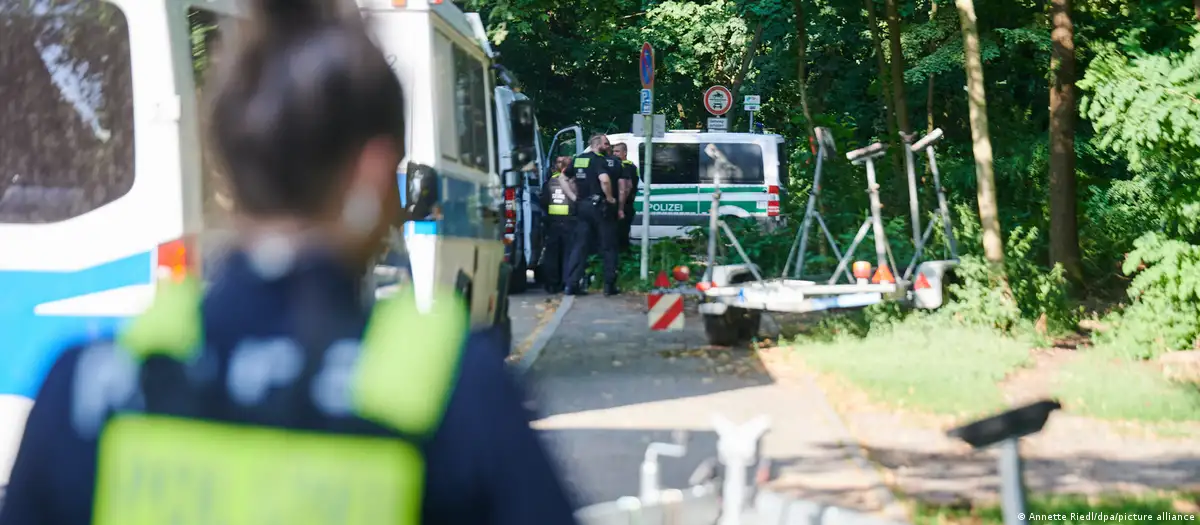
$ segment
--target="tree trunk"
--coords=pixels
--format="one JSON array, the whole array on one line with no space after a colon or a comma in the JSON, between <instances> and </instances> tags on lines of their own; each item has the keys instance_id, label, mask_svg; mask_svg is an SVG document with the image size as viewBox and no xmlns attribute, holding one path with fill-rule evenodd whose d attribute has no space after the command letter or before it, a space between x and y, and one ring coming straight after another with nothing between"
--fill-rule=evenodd
<instances>
[{"instance_id":1,"label":"tree trunk","mask_svg":"<svg viewBox=\"0 0 1200 525\"><path fill-rule=\"evenodd\" d=\"M934 120L934 111L935 75L929 74L927 81L927 133L931 133L935 129ZM932 22L936 20L938 5L936 0L931 1L930 21ZM926 167L928 172L929 166ZM1199 2L1200 0L1195 0Z\"/></svg>"},{"instance_id":2,"label":"tree trunk","mask_svg":"<svg viewBox=\"0 0 1200 525\"><path fill-rule=\"evenodd\" d=\"M901 22L897 7L897 0L885 0L891 59L890 65L893 94L893 105L897 120L899 131L907 135L912 131L907 113L906 93L903 73L905 67L901 42Z\"/></svg>"},{"instance_id":3,"label":"tree trunk","mask_svg":"<svg viewBox=\"0 0 1200 525\"><path fill-rule=\"evenodd\" d=\"M993 167L993 154L989 136L984 82L976 17L972 0L956 0L962 30L969 101L969 114L977 179L977 196L985 257L993 266L994 270L1002 270L1004 260L1003 245L999 221Z\"/></svg>"},{"instance_id":4,"label":"tree trunk","mask_svg":"<svg viewBox=\"0 0 1200 525\"><path fill-rule=\"evenodd\" d=\"M1200 0L1194 0L1194 7L1196 14L1197 21L1198 20L1200 20Z\"/></svg>"},{"instance_id":5,"label":"tree trunk","mask_svg":"<svg viewBox=\"0 0 1200 525\"><path fill-rule=\"evenodd\" d=\"M926 113L927 127L927 133L931 133L935 129L934 118L935 75L930 74L927 79L927 109ZM932 22L936 20L938 4L936 0L931 1L930 21ZM925 175L928 176L932 173L932 166L926 162L925 169ZM924 178L921 183L925 183Z\"/></svg>"},{"instance_id":6,"label":"tree trunk","mask_svg":"<svg viewBox=\"0 0 1200 525\"><path fill-rule=\"evenodd\" d=\"M802 0L792 0L795 16L794 23L797 38L796 42L797 50L797 70L800 101L802 112L806 121L809 138L815 138L814 124L807 97L806 50L808 41L807 37L806 20Z\"/></svg>"},{"instance_id":7,"label":"tree trunk","mask_svg":"<svg viewBox=\"0 0 1200 525\"><path fill-rule=\"evenodd\" d=\"M1051 263L1061 263L1071 281L1082 283L1076 202L1076 185L1074 139L1075 111L1075 49L1073 39L1073 25L1070 15L1071 5L1070 0L1051 0L1052 24L1052 51L1050 101L1050 136L1049 183L1050 217L1049 248Z\"/></svg>"},{"instance_id":8,"label":"tree trunk","mask_svg":"<svg viewBox=\"0 0 1200 525\"><path fill-rule=\"evenodd\" d=\"M864 0L875 54L877 61L881 100L885 108L884 118L888 132L889 141L895 141L899 138L896 122L896 114L892 103L889 99L889 95L892 91L888 71L888 64L883 52L882 39L879 33L879 27L875 12L874 0ZM902 151L898 148L890 148L893 168L895 174L903 173L903 161L901 157Z\"/></svg>"},{"instance_id":9,"label":"tree trunk","mask_svg":"<svg viewBox=\"0 0 1200 525\"><path fill-rule=\"evenodd\" d=\"M732 99L729 104L733 105L730 111L737 111L740 90L753 59L758 46L761 40L763 29L763 24L760 20L756 25L756 29L752 38L748 44L738 72L731 87L731 91ZM737 124L740 120L739 116L741 112L734 112L734 118L730 118L730 131L734 131Z\"/></svg>"}]
</instances>

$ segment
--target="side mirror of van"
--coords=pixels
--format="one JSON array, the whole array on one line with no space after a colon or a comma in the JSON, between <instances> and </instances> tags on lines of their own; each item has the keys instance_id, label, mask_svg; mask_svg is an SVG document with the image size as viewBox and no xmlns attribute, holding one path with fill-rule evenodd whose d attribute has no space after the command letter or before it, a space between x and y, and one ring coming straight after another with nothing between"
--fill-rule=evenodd
<instances>
[{"instance_id":1,"label":"side mirror of van","mask_svg":"<svg viewBox=\"0 0 1200 525\"><path fill-rule=\"evenodd\" d=\"M440 177L432 167L409 162L407 176L408 196L406 200L410 218L419 221L424 220L437 212L436 207L439 196Z\"/></svg>"},{"instance_id":2,"label":"side mirror of van","mask_svg":"<svg viewBox=\"0 0 1200 525\"><path fill-rule=\"evenodd\" d=\"M529 149L536 151L536 131L535 108L532 100L520 100L511 103L511 123L512 149L517 150Z\"/></svg>"}]
</instances>

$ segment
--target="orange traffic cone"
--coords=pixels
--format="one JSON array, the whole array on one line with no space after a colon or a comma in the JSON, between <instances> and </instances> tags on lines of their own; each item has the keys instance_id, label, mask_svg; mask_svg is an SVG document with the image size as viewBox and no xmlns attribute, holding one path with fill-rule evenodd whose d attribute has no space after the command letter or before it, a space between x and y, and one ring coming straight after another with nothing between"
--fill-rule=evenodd
<instances>
[{"instance_id":1,"label":"orange traffic cone","mask_svg":"<svg viewBox=\"0 0 1200 525\"><path fill-rule=\"evenodd\" d=\"M880 266L873 276L872 281L873 284L890 283L895 283L894 276L886 264Z\"/></svg>"}]
</instances>

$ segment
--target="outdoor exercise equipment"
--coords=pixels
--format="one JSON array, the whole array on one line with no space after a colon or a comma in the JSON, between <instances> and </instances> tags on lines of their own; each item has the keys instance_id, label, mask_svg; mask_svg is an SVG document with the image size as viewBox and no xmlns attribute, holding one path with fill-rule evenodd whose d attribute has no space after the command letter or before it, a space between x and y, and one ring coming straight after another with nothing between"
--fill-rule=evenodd
<instances>
[{"instance_id":1,"label":"outdoor exercise equipment","mask_svg":"<svg viewBox=\"0 0 1200 525\"><path fill-rule=\"evenodd\" d=\"M1053 400L1043 400L956 428L948 432L949 436L963 440L977 450L1000 444L998 463L1004 521L1005 525L1026 525L1026 494L1023 465L1019 450L1019 439L1041 431L1048 419L1050 413L1061 408L1061 404Z\"/></svg>"},{"instance_id":2,"label":"outdoor exercise equipment","mask_svg":"<svg viewBox=\"0 0 1200 525\"><path fill-rule=\"evenodd\" d=\"M910 279L931 236L935 222L941 222L951 260L958 260L958 252L945 190L940 181L940 174L937 166L934 144L944 136L941 128L937 128L913 144L914 134L901 134L906 144L906 160L913 228L914 254L901 279L906 281ZM928 162L938 202L938 212L922 234L920 228L919 200L916 185L914 154L922 150L927 153Z\"/></svg>"}]
</instances>

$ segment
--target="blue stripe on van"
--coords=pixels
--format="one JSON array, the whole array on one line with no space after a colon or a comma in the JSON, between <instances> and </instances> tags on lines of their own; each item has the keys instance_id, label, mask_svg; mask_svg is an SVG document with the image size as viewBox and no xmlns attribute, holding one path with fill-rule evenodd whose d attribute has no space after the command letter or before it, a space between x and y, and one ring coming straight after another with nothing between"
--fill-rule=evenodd
<instances>
[{"instance_id":1,"label":"blue stripe on van","mask_svg":"<svg viewBox=\"0 0 1200 525\"><path fill-rule=\"evenodd\" d=\"M152 280L152 253L148 251L76 271L0 271L0 290L4 298L0 302L0 394L13 394L33 398L53 363L68 343L112 335L125 319L115 317L68 317L35 315L34 308L39 304L128 286L146 284Z\"/></svg>"}]
</instances>

